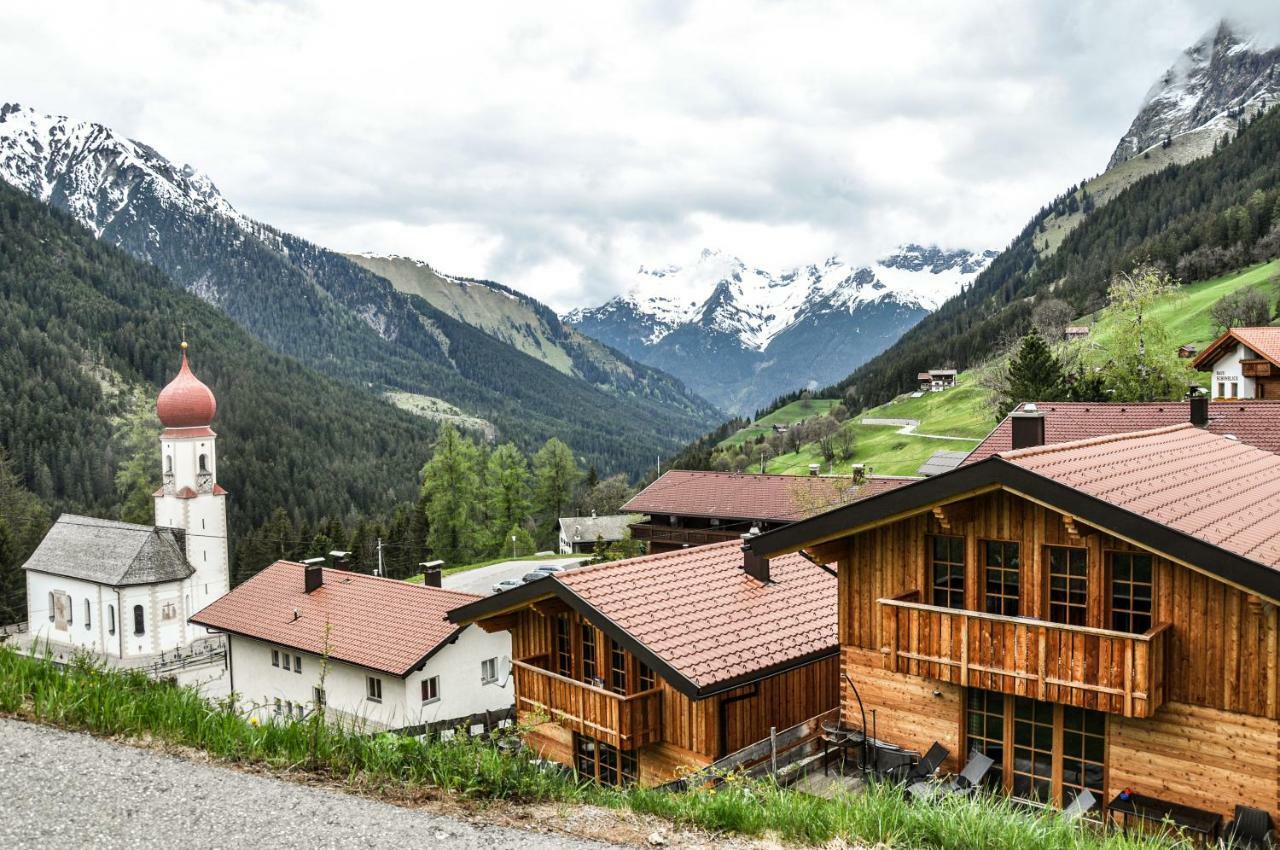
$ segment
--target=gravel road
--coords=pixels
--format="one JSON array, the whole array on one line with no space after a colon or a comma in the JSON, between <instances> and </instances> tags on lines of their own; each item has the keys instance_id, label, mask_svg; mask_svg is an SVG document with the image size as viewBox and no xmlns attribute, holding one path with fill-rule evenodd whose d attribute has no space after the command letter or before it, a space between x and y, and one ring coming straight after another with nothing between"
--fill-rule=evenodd
<instances>
[{"instance_id":1,"label":"gravel road","mask_svg":"<svg viewBox=\"0 0 1280 850\"><path fill-rule=\"evenodd\" d=\"M61 847L92 848L400 848L430 846L443 848L603 850L607 845L503 827L476 826L456 819L401 808L339 793L195 763L86 736L0 718L0 847L13 849Z\"/></svg>"}]
</instances>

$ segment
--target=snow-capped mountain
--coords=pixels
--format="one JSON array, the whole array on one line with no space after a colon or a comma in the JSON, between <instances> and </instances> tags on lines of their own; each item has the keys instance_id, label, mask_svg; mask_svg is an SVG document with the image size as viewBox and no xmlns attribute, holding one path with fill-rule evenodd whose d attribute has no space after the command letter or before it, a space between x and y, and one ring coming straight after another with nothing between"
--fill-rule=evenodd
<instances>
[{"instance_id":1,"label":"snow-capped mountain","mask_svg":"<svg viewBox=\"0 0 1280 850\"><path fill-rule=\"evenodd\" d=\"M794 389L833 382L888 346L917 321L952 296L988 264L996 252L950 251L910 244L873 263L859 266L833 256L824 262L775 274L722 252L705 250L691 266L641 267L626 292L598 307L575 310L565 316L565 322L637 359L674 373L706 398L733 412L749 412Z\"/></svg>"},{"instance_id":2,"label":"snow-capped mountain","mask_svg":"<svg viewBox=\"0 0 1280 850\"><path fill-rule=\"evenodd\" d=\"M1249 118L1280 100L1280 45L1269 44L1234 23L1223 20L1183 53L1149 91L1136 118L1111 157L1109 168L1162 144L1168 139L1188 153L1184 160L1212 152L1213 142L1227 132L1234 132L1239 119Z\"/></svg>"}]
</instances>

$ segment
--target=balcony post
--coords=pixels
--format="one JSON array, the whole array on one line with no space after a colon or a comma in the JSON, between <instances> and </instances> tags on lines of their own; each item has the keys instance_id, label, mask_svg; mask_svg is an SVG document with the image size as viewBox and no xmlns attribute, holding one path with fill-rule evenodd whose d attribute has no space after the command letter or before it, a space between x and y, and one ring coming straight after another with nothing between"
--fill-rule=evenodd
<instances>
[{"instance_id":1,"label":"balcony post","mask_svg":"<svg viewBox=\"0 0 1280 850\"><path fill-rule=\"evenodd\" d=\"M1041 701L1047 701L1047 640L1048 630L1041 627L1038 631L1037 688L1037 698Z\"/></svg>"},{"instance_id":2,"label":"balcony post","mask_svg":"<svg viewBox=\"0 0 1280 850\"><path fill-rule=\"evenodd\" d=\"M969 666L968 662L969 650L968 629L970 618L964 615L961 619L960 674L960 683L961 687L968 687L968 682Z\"/></svg>"}]
</instances>

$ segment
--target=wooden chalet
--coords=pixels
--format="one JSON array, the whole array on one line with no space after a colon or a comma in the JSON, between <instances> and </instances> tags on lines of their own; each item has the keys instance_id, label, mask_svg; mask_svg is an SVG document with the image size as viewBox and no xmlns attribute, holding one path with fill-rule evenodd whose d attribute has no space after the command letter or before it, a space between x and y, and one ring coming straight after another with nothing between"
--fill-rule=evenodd
<instances>
[{"instance_id":1,"label":"wooden chalet","mask_svg":"<svg viewBox=\"0 0 1280 850\"><path fill-rule=\"evenodd\" d=\"M854 685L841 687L842 720L861 729L860 700L880 739L921 752L937 740L950 749L953 769L974 749L996 760L989 783L1013 795L1061 806L1087 787L1104 808L1123 790L1228 816L1238 802L1276 814L1280 802L1280 456L1187 423L1162 428L997 453L969 465L754 538L748 546L763 559L803 552L838 568L840 665Z\"/></svg>"},{"instance_id":2,"label":"wooden chalet","mask_svg":"<svg viewBox=\"0 0 1280 850\"><path fill-rule=\"evenodd\" d=\"M751 530L764 531L803 519L836 505L873 495L917 479L900 477L766 475L678 470L669 470L621 507L623 512L648 515L647 519L631 525L632 539L647 541L651 555L736 539Z\"/></svg>"},{"instance_id":3,"label":"wooden chalet","mask_svg":"<svg viewBox=\"0 0 1280 850\"><path fill-rule=\"evenodd\" d=\"M536 723L526 740L540 755L574 768L580 775L606 783L662 784L769 736L771 726L783 730L835 708L837 699L836 579L833 571L798 554L763 562L744 552L739 540L687 550L597 565L557 574L455 609L448 618L458 625L476 622L483 630L511 632L516 710L522 723Z\"/></svg>"},{"instance_id":4,"label":"wooden chalet","mask_svg":"<svg viewBox=\"0 0 1280 850\"><path fill-rule=\"evenodd\" d=\"M1198 371L1211 372L1210 388L1213 398L1280 399L1280 327L1247 327L1230 329L1206 347L1195 359L1192 365Z\"/></svg>"}]
</instances>

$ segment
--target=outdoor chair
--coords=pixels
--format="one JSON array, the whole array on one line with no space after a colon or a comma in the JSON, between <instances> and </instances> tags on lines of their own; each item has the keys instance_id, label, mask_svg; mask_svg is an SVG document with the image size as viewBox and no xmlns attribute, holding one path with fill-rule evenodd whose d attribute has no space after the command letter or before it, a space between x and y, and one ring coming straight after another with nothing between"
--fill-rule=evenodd
<instances>
[{"instance_id":1,"label":"outdoor chair","mask_svg":"<svg viewBox=\"0 0 1280 850\"><path fill-rule=\"evenodd\" d=\"M1096 802L1096 798L1089 789L1083 789L1068 806L1061 811L1060 816L1064 821L1075 822L1085 817L1094 806Z\"/></svg>"},{"instance_id":2,"label":"outdoor chair","mask_svg":"<svg viewBox=\"0 0 1280 850\"><path fill-rule=\"evenodd\" d=\"M1226 825L1221 838L1227 846L1244 850L1272 850L1275 846L1275 837L1269 813L1263 810L1243 805L1236 805L1234 818Z\"/></svg>"},{"instance_id":3,"label":"outdoor chair","mask_svg":"<svg viewBox=\"0 0 1280 850\"><path fill-rule=\"evenodd\" d=\"M979 750L974 749L960 774L947 782L940 782L925 780L918 781L908 787L908 794L914 801L955 794L967 794L976 789L994 764L993 760Z\"/></svg>"},{"instance_id":4,"label":"outdoor chair","mask_svg":"<svg viewBox=\"0 0 1280 850\"><path fill-rule=\"evenodd\" d=\"M934 776L941 765L950 755L949 750L936 741L929 749L921 759L910 765L903 765L897 771L901 777L893 777L907 786L926 780Z\"/></svg>"}]
</instances>

